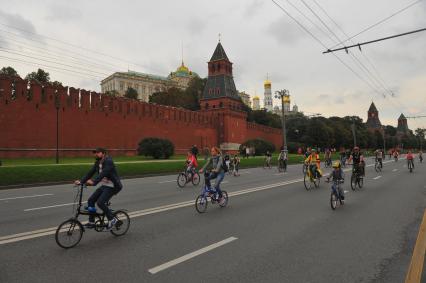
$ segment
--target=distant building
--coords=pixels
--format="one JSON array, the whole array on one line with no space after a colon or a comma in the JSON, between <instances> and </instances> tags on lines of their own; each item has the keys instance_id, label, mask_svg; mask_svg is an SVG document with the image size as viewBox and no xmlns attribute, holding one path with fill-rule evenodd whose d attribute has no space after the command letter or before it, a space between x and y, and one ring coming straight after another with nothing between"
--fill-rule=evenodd
<instances>
[{"instance_id":1,"label":"distant building","mask_svg":"<svg viewBox=\"0 0 426 283\"><path fill-rule=\"evenodd\" d=\"M267 111L272 112L273 110L273 103L271 87L271 81L267 78L264 82L264 107Z\"/></svg>"},{"instance_id":2,"label":"distant building","mask_svg":"<svg viewBox=\"0 0 426 283\"><path fill-rule=\"evenodd\" d=\"M373 132L376 131L382 131L382 125L379 118L379 113L374 103L375 102L372 102L368 111L368 116L366 124L368 130Z\"/></svg>"},{"instance_id":3,"label":"distant building","mask_svg":"<svg viewBox=\"0 0 426 283\"><path fill-rule=\"evenodd\" d=\"M397 135L404 135L409 133L409 130L407 120L405 116L401 113L400 117L398 118Z\"/></svg>"},{"instance_id":4,"label":"distant building","mask_svg":"<svg viewBox=\"0 0 426 283\"><path fill-rule=\"evenodd\" d=\"M285 95L283 99L284 101L284 110L286 115L292 115L298 113L298 106L296 105L293 106L292 110L290 110L291 108L291 104L290 95ZM282 113L281 109L277 106L275 106L273 112L276 114L281 116L282 114Z\"/></svg>"},{"instance_id":5,"label":"distant building","mask_svg":"<svg viewBox=\"0 0 426 283\"><path fill-rule=\"evenodd\" d=\"M244 92L239 92L239 96L240 96L244 104L248 106L249 107L251 107L251 104L250 95L246 93L243 91Z\"/></svg>"},{"instance_id":6,"label":"distant building","mask_svg":"<svg viewBox=\"0 0 426 283\"><path fill-rule=\"evenodd\" d=\"M156 92L165 91L171 87L175 87L181 89L186 89L188 86L191 79L199 76L194 72L190 71L183 63L179 66L175 72L171 72L168 77L137 72L133 71L121 72L116 72L101 81L101 89L102 93L116 91L119 96L123 96L128 88L132 88L136 90L138 94L138 99L147 102L152 94Z\"/></svg>"},{"instance_id":7,"label":"distant building","mask_svg":"<svg viewBox=\"0 0 426 283\"><path fill-rule=\"evenodd\" d=\"M253 105L252 109L255 110L260 110L260 98L257 96L256 95L253 99Z\"/></svg>"}]
</instances>

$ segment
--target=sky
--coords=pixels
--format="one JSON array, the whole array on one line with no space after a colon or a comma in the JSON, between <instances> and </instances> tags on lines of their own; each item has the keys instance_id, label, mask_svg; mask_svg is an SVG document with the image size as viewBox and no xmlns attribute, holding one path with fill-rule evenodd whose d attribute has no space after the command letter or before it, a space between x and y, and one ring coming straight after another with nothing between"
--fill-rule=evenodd
<instances>
[{"instance_id":1,"label":"sky","mask_svg":"<svg viewBox=\"0 0 426 283\"><path fill-rule=\"evenodd\" d=\"M290 14L288 15L271 0L194 0L174 1L170 0L142 1L61 1L57 0L31 1L0 0L0 66L13 66L22 77L40 67L50 72L52 80L61 81L65 85L100 91L100 80L117 71L130 70L166 76L180 65L182 58L187 66L202 77L207 77L207 63L216 47L220 33L221 42L229 58L234 64L234 78L237 89L260 97L263 106L263 82L268 74L274 91L285 89L290 91L291 101L307 114L319 113L326 117L334 116L357 115L366 120L369 106L373 100L379 111L379 116L383 124L396 126L399 115L403 113L407 116L426 115L426 32L419 33L363 46L361 51L354 47L349 55L343 51L327 54L321 53L350 36L354 35L417 1L415 0L377 0L373 1L325 0L273 0ZM411 7L352 39L353 43L358 43L426 27L426 0L419 0ZM408 120L409 128L426 127L426 118ZM303 27L299 26L292 18L296 19ZM278 105L279 101L275 99L273 104Z\"/></svg>"}]
</instances>

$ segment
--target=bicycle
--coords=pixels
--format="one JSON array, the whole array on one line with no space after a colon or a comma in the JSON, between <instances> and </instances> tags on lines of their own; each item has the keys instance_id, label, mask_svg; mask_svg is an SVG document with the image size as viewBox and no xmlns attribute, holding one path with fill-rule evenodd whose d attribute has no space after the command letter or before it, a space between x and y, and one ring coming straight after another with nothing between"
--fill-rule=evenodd
<instances>
[{"instance_id":1,"label":"bicycle","mask_svg":"<svg viewBox=\"0 0 426 283\"><path fill-rule=\"evenodd\" d=\"M304 172L305 170L304 179L304 185L306 190L308 191L312 189L313 187L318 188L319 188L320 182L320 178L322 177L313 176L311 170L309 169L309 165L305 164L305 167ZM318 172L317 173L318 175Z\"/></svg>"},{"instance_id":2,"label":"bicycle","mask_svg":"<svg viewBox=\"0 0 426 283\"><path fill-rule=\"evenodd\" d=\"M358 186L358 188L362 188L363 186L363 177L361 174L360 169L357 169L356 166L353 166L351 178L351 188L354 192ZM357 165L360 166L362 165Z\"/></svg>"},{"instance_id":3,"label":"bicycle","mask_svg":"<svg viewBox=\"0 0 426 283\"><path fill-rule=\"evenodd\" d=\"M118 220L111 230L107 229L108 221L104 213L92 212L81 210L82 202L83 190L87 186L82 184L78 186L79 188L75 198L74 204L78 198L77 208L73 207L74 217L70 218L59 225L56 231L55 236L56 243L62 248L67 249L75 247L81 240L85 229L82 223L77 219L81 215L95 216L95 225L94 230L97 232L109 232L115 236L122 236L128 232L130 225L130 218L126 211L122 209L114 211L112 209L113 216ZM107 206L110 208L111 202L107 202Z\"/></svg>"},{"instance_id":4,"label":"bicycle","mask_svg":"<svg viewBox=\"0 0 426 283\"><path fill-rule=\"evenodd\" d=\"M325 166L326 168L330 168L332 165L332 159L330 158L326 158L325 161Z\"/></svg>"},{"instance_id":5,"label":"bicycle","mask_svg":"<svg viewBox=\"0 0 426 283\"><path fill-rule=\"evenodd\" d=\"M407 160L407 164L408 162L407 166L409 170L410 173L412 173L414 168L414 163L413 165L414 161L412 160Z\"/></svg>"},{"instance_id":6,"label":"bicycle","mask_svg":"<svg viewBox=\"0 0 426 283\"><path fill-rule=\"evenodd\" d=\"M217 190L215 188L209 187L206 184L204 179L204 182L200 195L198 195L195 201L195 207L197 212L199 213L203 213L207 210L208 202L209 197L212 204L218 203L221 208L226 207L228 203L228 193L224 190L222 190L222 198L223 198L222 202L220 201Z\"/></svg>"},{"instance_id":7,"label":"bicycle","mask_svg":"<svg viewBox=\"0 0 426 283\"><path fill-rule=\"evenodd\" d=\"M270 158L269 156L265 158L265 163L264 161L263 169L269 168L270 169L272 168L271 163L271 156Z\"/></svg>"},{"instance_id":8,"label":"bicycle","mask_svg":"<svg viewBox=\"0 0 426 283\"><path fill-rule=\"evenodd\" d=\"M375 170L377 173L382 171L383 165L382 161L379 161L376 157L375 159L375 164L374 166Z\"/></svg>"},{"instance_id":9,"label":"bicycle","mask_svg":"<svg viewBox=\"0 0 426 283\"><path fill-rule=\"evenodd\" d=\"M279 159L278 162L278 172L286 172L287 170L287 160L281 159Z\"/></svg>"},{"instance_id":10,"label":"bicycle","mask_svg":"<svg viewBox=\"0 0 426 283\"><path fill-rule=\"evenodd\" d=\"M344 205L344 201L340 193L341 189L341 184L343 184L344 180L333 180L333 184L331 188L330 203L332 210L335 210L337 207L338 203L340 203L340 205ZM328 184L331 181L327 181Z\"/></svg>"},{"instance_id":11,"label":"bicycle","mask_svg":"<svg viewBox=\"0 0 426 283\"><path fill-rule=\"evenodd\" d=\"M232 166L232 170L230 170L231 174L235 177L240 176L240 174L238 172L238 168L236 168L240 165L239 164L235 164L234 162L231 163Z\"/></svg>"},{"instance_id":12,"label":"bicycle","mask_svg":"<svg viewBox=\"0 0 426 283\"><path fill-rule=\"evenodd\" d=\"M195 168L191 168L189 171L187 167L185 170L178 175L177 180L177 185L181 188L183 188L187 183L192 182L193 185L196 186L200 183L200 177L198 173L199 172L196 172Z\"/></svg>"}]
</instances>

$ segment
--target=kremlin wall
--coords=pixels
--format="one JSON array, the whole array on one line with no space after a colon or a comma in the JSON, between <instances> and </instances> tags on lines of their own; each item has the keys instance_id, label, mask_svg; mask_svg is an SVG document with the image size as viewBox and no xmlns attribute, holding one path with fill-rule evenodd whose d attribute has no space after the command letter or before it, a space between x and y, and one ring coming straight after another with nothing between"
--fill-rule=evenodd
<instances>
[{"instance_id":1,"label":"kremlin wall","mask_svg":"<svg viewBox=\"0 0 426 283\"><path fill-rule=\"evenodd\" d=\"M247 122L246 113L241 110L241 101L234 90L231 65L219 41L214 55L209 63L209 77L203 97L200 101L203 110L192 111L171 107L152 104L120 97L112 97L97 93L70 87L56 88L50 85L42 86L34 82L28 82L19 78L0 76L0 158L33 157L50 157L56 154L56 139L58 134L60 156L88 156L92 149L99 146L107 148L114 155L135 155L138 142L147 137L167 138L173 142L176 153L184 153L194 144L201 148L219 145L226 150L236 151L241 143L253 138L262 138L271 142L278 148L282 146L282 134L281 130Z\"/></svg>"}]
</instances>

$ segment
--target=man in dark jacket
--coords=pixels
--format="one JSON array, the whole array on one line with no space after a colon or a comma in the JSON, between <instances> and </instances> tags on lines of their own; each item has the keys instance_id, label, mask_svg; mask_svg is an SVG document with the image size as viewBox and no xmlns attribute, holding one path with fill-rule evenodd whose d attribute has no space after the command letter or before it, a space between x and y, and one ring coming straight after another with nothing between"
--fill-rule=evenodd
<instances>
[{"instance_id":1,"label":"man in dark jacket","mask_svg":"<svg viewBox=\"0 0 426 283\"><path fill-rule=\"evenodd\" d=\"M117 222L107 204L113 195L117 194L122 189L122 185L114 164L112 158L107 155L105 149L101 148L96 148L93 152L95 156L96 160L93 166L86 176L79 180L75 181L76 185L85 184L95 187L99 182L102 185L92 194L88 200L88 212L96 212L95 202L100 207L109 221L108 228L111 229ZM94 215L89 215L89 223L85 225L88 228L92 228L95 226L94 221ZM91 179L94 174L97 173L97 177L95 179Z\"/></svg>"}]
</instances>

